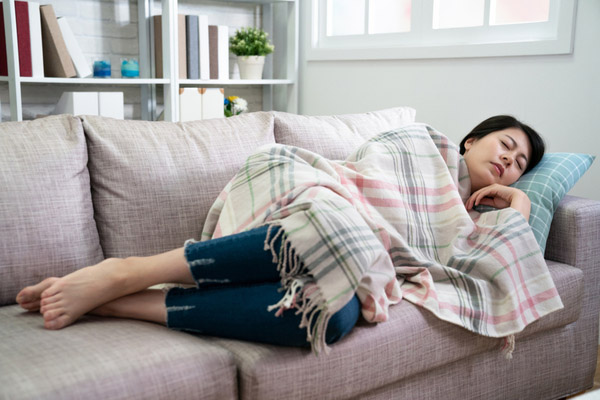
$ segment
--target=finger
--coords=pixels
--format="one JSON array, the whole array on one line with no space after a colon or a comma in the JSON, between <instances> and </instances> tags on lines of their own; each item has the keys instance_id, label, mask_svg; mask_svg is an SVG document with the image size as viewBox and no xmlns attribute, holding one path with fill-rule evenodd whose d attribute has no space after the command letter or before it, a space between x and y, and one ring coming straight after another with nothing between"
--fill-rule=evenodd
<instances>
[{"instance_id":1,"label":"finger","mask_svg":"<svg viewBox=\"0 0 600 400\"><path fill-rule=\"evenodd\" d=\"M474 205L475 199L476 194L475 193L471 195L467 201L466 206L466 207L468 210L472 209Z\"/></svg>"},{"instance_id":2,"label":"finger","mask_svg":"<svg viewBox=\"0 0 600 400\"><path fill-rule=\"evenodd\" d=\"M496 204L493 199L492 199L488 197L484 197L480 202L480 205L484 205L489 206L496 207Z\"/></svg>"},{"instance_id":3,"label":"finger","mask_svg":"<svg viewBox=\"0 0 600 400\"><path fill-rule=\"evenodd\" d=\"M489 195L487 192L487 190L482 190L478 192L475 198L475 205L479 205L480 204L482 199L487 197Z\"/></svg>"},{"instance_id":4,"label":"finger","mask_svg":"<svg viewBox=\"0 0 600 400\"><path fill-rule=\"evenodd\" d=\"M467 200L465 204L466 209L469 210L472 208L472 196L470 196Z\"/></svg>"}]
</instances>

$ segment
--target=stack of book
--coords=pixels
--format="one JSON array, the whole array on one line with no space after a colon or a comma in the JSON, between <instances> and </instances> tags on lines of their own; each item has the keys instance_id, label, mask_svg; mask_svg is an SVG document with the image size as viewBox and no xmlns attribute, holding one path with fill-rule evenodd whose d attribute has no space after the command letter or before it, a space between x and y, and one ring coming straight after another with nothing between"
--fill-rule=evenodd
<instances>
[{"instance_id":1,"label":"stack of book","mask_svg":"<svg viewBox=\"0 0 600 400\"><path fill-rule=\"evenodd\" d=\"M214 79L225 80L229 79L229 27L222 25L209 25L207 15L183 15L179 14L178 19L178 47L179 79L198 79L205 80ZM157 15L153 17L154 27L154 41L156 74L157 78L163 78L162 25L162 16Z\"/></svg>"},{"instance_id":2,"label":"stack of book","mask_svg":"<svg viewBox=\"0 0 600 400\"><path fill-rule=\"evenodd\" d=\"M52 5L41 5L37 2L15 1L15 8L17 39L19 58L19 72L21 77L86 77L92 75L92 70L75 38L68 21L65 17L57 18ZM0 75L8 75L7 52L3 10L0 6Z\"/></svg>"}]
</instances>

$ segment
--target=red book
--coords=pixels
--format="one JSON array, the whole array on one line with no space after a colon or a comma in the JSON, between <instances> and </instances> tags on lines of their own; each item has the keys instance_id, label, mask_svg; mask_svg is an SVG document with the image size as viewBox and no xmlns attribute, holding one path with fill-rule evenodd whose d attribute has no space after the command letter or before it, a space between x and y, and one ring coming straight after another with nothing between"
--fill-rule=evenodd
<instances>
[{"instance_id":1,"label":"red book","mask_svg":"<svg viewBox=\"0 0 600 400\"><path fill-rule=\"evenodd\" d=\"M32 72L31 43L30 38L29 16L28 3L24 1L15 1L15 8L16 24L19 58L20 76L32 77ZM0 4L0 75L4 76L8 76L7 50L4 20L3 8Z\"/></svg>"}]
</instances>

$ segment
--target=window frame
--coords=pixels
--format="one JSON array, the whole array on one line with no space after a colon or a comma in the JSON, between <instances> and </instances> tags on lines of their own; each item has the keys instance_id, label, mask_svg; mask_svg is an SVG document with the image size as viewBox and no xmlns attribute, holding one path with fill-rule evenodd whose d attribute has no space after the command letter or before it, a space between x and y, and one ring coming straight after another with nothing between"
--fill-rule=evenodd
<instances>
[{"instance_id":1,"label":"window frame","mask_svg":"<svg viewBox=\"0 0 600 400\"><path fill-rule=\"evenodd\" d=\"M356 60L379 59L418 59L538 55L569 54L573 52L573 45L577 0L550 0L550 13L548 22L488 26L490 0L486 0L484 26L463 28L432 29L433 9L433 0L413 0L411 31L404 33L370 34L339 36L326 36L327 7L326 0L309 0L305 16L310 22L311 28L308 33L307 60ZM524 37L534 38L527 41ZM420 8L413 5L420 4Z\"/></svg>"}]
</instances>

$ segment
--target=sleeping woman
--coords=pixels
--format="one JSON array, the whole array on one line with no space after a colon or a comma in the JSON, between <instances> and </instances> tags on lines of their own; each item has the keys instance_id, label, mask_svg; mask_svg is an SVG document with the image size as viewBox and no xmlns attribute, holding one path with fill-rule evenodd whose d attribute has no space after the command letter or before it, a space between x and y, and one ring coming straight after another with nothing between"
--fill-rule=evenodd
<instances>
[{"instance_id":1,"label":"sleeping woman","mask_svg":"<svg viewBox=\"0 0 600 400\"><path fill-rule=\"evenodd\" d=\"M22 289L15 299L25 309L42 313L45 328L55 330L69 326L86 314L143 320L194 333L289 346L309 346L319 352L349 333L361 315L369 322L382 322L388 318L388 307L404 298L429 310L442 319L486 336L505 337L523 329L526 324L562 306L540 253L528 224L531 203L524 192L509 186L538 163L544 152L544 142L534 130L510 116L495 116L480 123L457 146L428 126L416 124L378 135L359 148L346 161L334 162L293 146L272 145L249 157L239 174L228 184L209 212L200 241L188 240L182 248L149 257L112 258L60 278L52 277ZM480 214L473 208L479 204L492 206L499 210ZM168 290L148 288L161 283L181 284ZM531 276L537 276L534 294L527 291ZM535 296L542 289L551 294L540 300Z\"/></svg>"}]
</instances>

